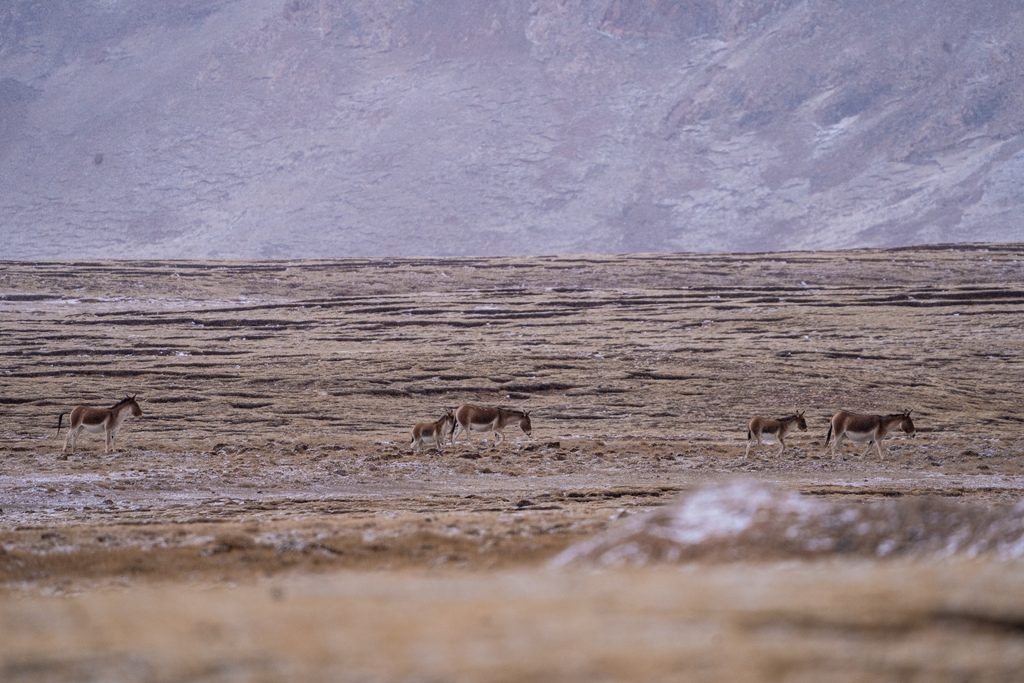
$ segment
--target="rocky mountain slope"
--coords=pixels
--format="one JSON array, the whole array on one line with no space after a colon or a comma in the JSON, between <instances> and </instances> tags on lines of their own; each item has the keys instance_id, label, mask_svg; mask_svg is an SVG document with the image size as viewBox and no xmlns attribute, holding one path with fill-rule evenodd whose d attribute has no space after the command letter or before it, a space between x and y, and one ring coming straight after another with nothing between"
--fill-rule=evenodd
<instances>
[{"instance_id":1,"label":"rocky mountain slope","mask_svg":"<svg viewBox=\"0 0 1024 683\"><path fill-rule=\"evenodd\" d=\"M853 2L814 0L422 0L94 0L90 2L12 0L0 14L0 258L109 257L273 257L822 249L961 241L1024 241L1024 9L1017 0L978 0L968 8L953 0Z\"/></svg>"}]
</instances>

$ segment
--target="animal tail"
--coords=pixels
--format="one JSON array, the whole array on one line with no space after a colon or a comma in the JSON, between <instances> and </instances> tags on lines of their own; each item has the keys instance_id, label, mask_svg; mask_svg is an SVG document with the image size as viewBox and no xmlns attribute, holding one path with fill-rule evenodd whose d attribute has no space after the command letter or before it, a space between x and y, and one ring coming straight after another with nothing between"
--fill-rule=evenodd
<instances>
[{"instance_id":1,"label":"animal tail","mask_svg":"<svg viewBox=\"0 0 1024 683\"><path fill-rule=\"evenodd\" d=\"M830 423L830 426L827 433L825 445L828 446L833 432L833 427Z\"/></svg>"},{"instance_id":2,"label":"animal tail","mask_svg":"<svg viewBox=\"0 0 1024 683\"><path fill-rule=\"evenodd\" d=\"M749 441L753 438L752 431L753 430L748 429L747 436L747 440Z\"/></svg>"},{"instance_id":3,"label":"animal tail","mask_svg":"<svg viewBox=\"0 0 1024 683\"><path fill-rule=\"evenodd\" d=\"M68 413L61 413L59 416L58 421L57 436L59 436L62 424L62 420L64 415Z\"/></svg>"}]
</instances>

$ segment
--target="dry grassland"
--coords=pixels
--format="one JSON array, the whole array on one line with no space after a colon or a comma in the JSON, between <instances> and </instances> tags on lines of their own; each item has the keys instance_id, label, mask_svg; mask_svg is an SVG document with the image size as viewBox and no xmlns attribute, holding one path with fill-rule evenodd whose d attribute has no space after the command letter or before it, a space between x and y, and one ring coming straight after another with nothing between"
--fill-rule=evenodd
<instances>
[{"instance_id":1,"label":"dry grassland","mask_svg":"<svg viewBox=\"0 0 1024 683\"><path fill-rule=\"evenodd\" d=\"M683 565L607 570L546 568L559 551L707 484L742 476L822 501L943 500L955 509L1012 512L1024 486L1020 401L1024 307L1024 247L986 245L836 253L265 262L70 262L0 263L0 678L6 680L401 681L638 680L1013 680L1024 667L1024 603L1019 560L906 553L881 559L865 549L810 558L780 548L693 556ZM466 401L531 409L532 436L510 427L499 449L484 441L411 452L410 428ZM828 418L838 408L882 414L912 407L918 435L887 438L885 461L849 442L835 460L824 449ZM83 434L74 454L62 456L56 417L79 403L105 406L137 393L145 415L125 422L115 453L105 454L100 435ZM746 419L756 414L777 417L804 409L810 429L794 434L778 459L772 442L743 459Z\"/></svg>"}]
</instances>

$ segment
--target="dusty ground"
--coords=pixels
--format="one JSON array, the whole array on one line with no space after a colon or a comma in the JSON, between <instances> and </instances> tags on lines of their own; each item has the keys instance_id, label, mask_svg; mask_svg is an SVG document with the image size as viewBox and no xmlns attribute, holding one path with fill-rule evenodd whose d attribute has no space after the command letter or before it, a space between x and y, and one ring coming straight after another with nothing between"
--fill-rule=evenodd
<instances>
[{"instance_id":1,"label":"dusty ground","mask_svg":"<svg viewBox=\"0 0 1024 683\"><path fill-rule=\"evenodd\" d=\"M693 680L830 680L1012 680L1024 665L1021 563L992 557L771 557L601 572L544 568L556 552L704 484L739 474L823 500L864 501L940 497L973 508L1012 509L1024 488L1020 405L1024 246L968 247L764 256L678 256L247 263L171 262L0 263L0 679L17 680L655 680L685 676ZM506 443L409 451L410 426L471 400L532 410L533 435L509 428ZM824 452L828 418L838 407L877 413L913 408L918 436L890 438L884 462L849 444L836 460ZM76 453L63 458L56 417L79 403L108 406L127 393L138 394L145 415L125 423L114 454L103 454L101 437L83 434ZM779 416L806 409L809 431L792 436L781 459L768 444L744 460L745 423L751 415Z\"/></svg>"}]
</instances>

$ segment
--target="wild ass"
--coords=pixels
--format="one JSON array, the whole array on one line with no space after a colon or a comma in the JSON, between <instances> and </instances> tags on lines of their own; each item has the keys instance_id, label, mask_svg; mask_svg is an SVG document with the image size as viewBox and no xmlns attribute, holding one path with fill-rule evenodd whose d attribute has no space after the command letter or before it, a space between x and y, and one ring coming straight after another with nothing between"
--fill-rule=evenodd
<instances>
[{"instance_id":1,"label":"wild ass","mask_svg":"<svg viewBox=\"0 0 1024 683\"><path fill-rule=\"evenodd\" d=\"M779 443L779 449L775 456L780 456L785 447L784 439L794 426L803 431L807 429L803 411L793 415L778 419L755 417L750 420L748 424L747 444L744 458L748 457L751 446L755 440L758 446L762 445L761 438L763 434L774 435Z\"/></svg>"},{"instance_id":2,"label":"wild ass","mask_svg":"<svg viewBox=\"0 0 1024 683\"><path fill-rule=\"evenodd\" d=\"M485 432L493 430L497 436L494 446L498 445L504 441L504 436L501 430L511 423L516 422L525 434L530 435L532 428L528 411L512 410L495 407L484 407L466 404L459 407L455 414L455 424L452 429L452 445L463 431L468 441L472 445L471 431Z\"/></svg>"},{"instance_id":3,"label":"wild ass","mask_svg":"<svg viewBox=\"0 0 1024 683\"><path fill-rule=\"evenodd\" d=\"M413 427L411 447L414 450L418 450L425 439L433 438L436 450L440 451L445 441L447 436L445 432L454 427L455 417L452 410L446 409L444 416L435 422L424 422L418 423Z\"/></svg>"},{"instance_id":4,"label":"wild ass","mask_svg":"<svg viewBox=\"0 0 1024 683\"><path fill-rule=\"evenodd\" d=\"M866 455L873 443L878 451L880 459L885 459L880 444L887 434L898 425L906 433L914 437L916 431L910 416L912 410L907 410L902 413L887 415L869 415L853 413L841 410L833 415L826 438L826 448L834 434L836 439L832 444L832 457L834 458L844 437L848 437L852 440L858 442L867 442L867 447L862 455Z\"/></svg>"},{"instance_id":5,"label":"wild ass","mask_svg":"<svg viewBox=\"0 0 1024 683\"><path fill-rule=\"evenodd\" d=\"M74 452L79 432L83 429L94 433L105 432L106 443L105 452L113 450L117 433L125 419L130 415L139 418L143 413L134 396L127 397L109 408L97 408L81 405L74 408L70 413L70 427L62 452L66 452L70 442L72 454ZM58 419L57 437L61 429L63 416L68 413L61 413Z\"/></svg>"}]
</instances>

